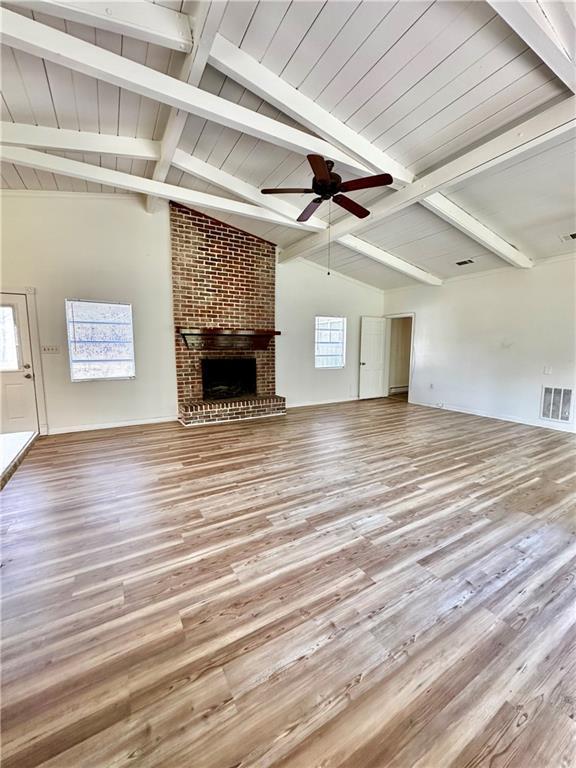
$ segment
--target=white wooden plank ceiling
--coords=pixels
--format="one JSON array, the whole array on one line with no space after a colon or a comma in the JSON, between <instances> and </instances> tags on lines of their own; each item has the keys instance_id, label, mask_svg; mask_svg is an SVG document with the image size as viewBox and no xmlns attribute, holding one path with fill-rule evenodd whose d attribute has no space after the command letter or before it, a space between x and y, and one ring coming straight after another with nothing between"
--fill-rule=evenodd
<instances>
[{"instance_id":1,"label":"white wooden plank ceiling","mask_svg":"<svg viewBox=\"0 0 576 768\"><path fill-rule=\"evenodd\" d=\"M450 198L479 218L490 221L498 231L520 248L531 248L537 258L546 258L575 252L575 241L563 239L567 234L576 232L576 207L574 197L576 186L576 161L574 151L576 140L576 130L538 148L517 159L503 163L468 181L456 186L447 193Z\"/></svg>"},{"instance_id":2,"label":"white wooden plank ceiling","mask_svg":"<svg viewBox=\"0 0 576 768\"><path fill-rule=\"evenodd\" d=\"M570 3L545 3L547 12L533 18L547 36L543 50L531 50L521 27L515 32L497 11L498 4L477 0L380 0L376 3L357 0L236 0L227 3L213 31L326 112L341 124L405 169L406 179L423 177L515 126L573 97L565 82L556 75L558 56L573 61L574 15ZM472 214L503 244L511 243L518 250L520 263L570 252L574 244L561 241L560 236L576 230L573 156L576 134L562 126L562 132L525 151L442 189L446 202L463 208L461 221L447 220L416 203L383 219L368 218L355 234L364 242L442 279L505 266L490 238L478 238L469 226ZM80 72L81 66L62 66L49 56L30 55L15 41L13 47L2 45L2 121L96 134L163 141L170 109L160 92L155 99ZM208 177L200 178L172 165L165 182L226 200L254 204L249 193L264 186L308 186L311 174L304 152L291 151L273 142L190 113L178 142L179 149L208 166ZM31 9L34 4L22 1L2 3L10 11L174 78L181 77L193 54ZM221 61L211 59L198 82L199 89L302 132L327 138L328 127L296 120L287 105L273 105L244 85L241 77L227 76ZM9 189L112 193L114 186L50 171L32 158L31 164L2 162L2 186ZM331 268L384 289L412 283L413 278L336 242L331 247ZM155 178L156 161L123 153L77 152L44 147L46 153L146 179ZM207 207L200 210L294 251L310 231ZM189 21L195 34L208 9L205 3L155 0L181 21ZM353 193L354 199L368 208L396 193L388 189ZM356 153L368 171L348 166L343 177L368 175L379 170ZM299 209L311 198L293 195L276 199ZM312 261L326 265L327 252L325 246L308 255ZM351 220L339 208L332 206L331 222ZM329 218L328 204L318 209L318 227ZM354 147L338 145L337 150L354 155ZM210 168L228 174L210 180ZM474 263L459 268L455 262L468 259ZM221 184L231 176L241 183ZM547 63L547 51L558 43Z\"/></svg>"}]
</instances>

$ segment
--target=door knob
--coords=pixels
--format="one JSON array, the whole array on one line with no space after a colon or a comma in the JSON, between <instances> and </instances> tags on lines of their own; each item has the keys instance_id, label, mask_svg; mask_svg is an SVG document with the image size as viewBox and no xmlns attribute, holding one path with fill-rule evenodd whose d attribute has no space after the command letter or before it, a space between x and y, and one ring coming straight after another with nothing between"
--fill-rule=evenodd
<instances>
[{"instance_id":1,"label":"door knob","mask_svg":"<svg viewBox=\"0 0 576 768\"><path fill-rule=\"evenodd\" d=\"M28 373L23 376L28 379L32 379L33 377L31 373Z\"/></svg>"}]
</instances>

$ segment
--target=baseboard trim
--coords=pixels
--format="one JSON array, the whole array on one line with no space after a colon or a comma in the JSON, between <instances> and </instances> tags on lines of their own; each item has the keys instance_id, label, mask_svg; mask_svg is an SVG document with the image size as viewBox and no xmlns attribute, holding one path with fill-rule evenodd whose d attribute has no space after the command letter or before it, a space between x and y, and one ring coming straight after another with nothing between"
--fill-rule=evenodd
<instances>
[{"instance_id":1,"label":"baseboard trim","mask_svg":"<svg viewBox=\"0 0 576 768\"><path fill-rule=\"evenodd\" d=\"M460 406L456 406L444 404L443 406L437 406L432 404L410 399L410 404L441 410L492 419L525 426L535 427L573 434L575 433L574 423L560 424L556 425L555 423L538 421L539 420L520 420L510 416L500 415L496 415L478 410L467 409Z\"/></svg>"},{"instance_id":2,"label":"baseboard trim","mask_svg":"<svg viewBox=\"0 0 576 768\"><path fill-rule=\"evenodd\" d=\"M173 422L179 421L176 414L174 416L166 417L158 417L139 420L132 420L97 424L75 425L65 427L49 428L47 434L51 435L62 434L85 431L91 431L105 429L109 429L150 424Z\"/></svg>"},{"instance_id":3,"label":"baseboard trim","mask_svg":"<svg viewBox=\"0 0 576 768\"><path fill-rule=\"evenodd\" d=\"M478 410L474 410L452 405L437 406L429 403L410 399L410 404L436 409L488 418L518 424L574 434L574 423L563 424L545 423L535 420L519 420L510 416L496 415ZM168 417L160 417L138 420L132 420L99 424L76 425L64 427L52 428L48 427L46 434L52 435L94 430L109 429L158 423L177 422L182 424L176 415ZM360 401L357 397L342 399L302 402L287 404L286 409L291 409ZM208 426L212 424L231 424L231 420L223 420L182 426ZM283 414L267 414L265 415L239 419L237 422L277 416Z\"/></svg>"},{"instance_id":4,"label":"baseboard trim","mask_svg":"<svg viewBox=\"0 0 576 768\"><path fill-rule=\"evenodd\" d=\"M409 397L409 403L415 405L438 410L442 410L493 419L521 425L535 427L573 434L575 431L573 423L569 423L565 425L556 424L547 422L545 423L535 420L531 421L530 420L520 421L514 417L500 415L498 416L485 412L449 405L438 406L428 403L415 400ZM287 405L287 409L317 406L335 404L347 402L360 402L360 398L349 398L342 400L331 400L308 402ZM387 399L384 395L382 399Z\"/></svg>"}]
</instances>

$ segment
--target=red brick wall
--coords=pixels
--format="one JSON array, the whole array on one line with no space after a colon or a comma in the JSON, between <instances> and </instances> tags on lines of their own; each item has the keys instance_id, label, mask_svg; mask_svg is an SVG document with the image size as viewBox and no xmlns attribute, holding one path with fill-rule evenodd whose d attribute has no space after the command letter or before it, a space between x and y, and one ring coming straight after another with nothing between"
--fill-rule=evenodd
<instances>
[{"instance_id":1,"label":"red brick wall","mask_svg":"<svg viewBox=\"0 0 576 768\"><path fill-rule=\"evenodd\" d=\"M265 351L209 351L188 349L177 329L188 327L256 328L271 329L275 327L275 245L177 204L170 203L170 214L172 250L173 306L176 334L176 359L179 412L182 417L190 411L190 403L202 401L201 357L257 357L257 397L266 398L275 396L275 365L274 340Z\"/></svg>"}]
</instances>

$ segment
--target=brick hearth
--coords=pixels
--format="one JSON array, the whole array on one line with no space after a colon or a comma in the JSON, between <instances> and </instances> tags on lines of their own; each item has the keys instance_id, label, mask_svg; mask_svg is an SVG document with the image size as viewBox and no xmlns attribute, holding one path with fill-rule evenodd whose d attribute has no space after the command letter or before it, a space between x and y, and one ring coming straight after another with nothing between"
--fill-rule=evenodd
<instances>
[{"instance_id":1,"label":"brick hearth","mask_svg":"<svg viewBox=\"0 0 576 768\"><path fill-rule=\"evenodd\" d=\"M273 338L266 350L251 351L235 349L217 350L189 349L179 333L179 328L200 327L231 329L275 328L275 245L177 204L170 203L173 293L179 420L185 425L285 414L285 399L277 395L275 389L275 351ZM203 401L201 359L208 357L255 357L257 369L257 393L255 397L242 397L236 400Z\"/></svg>"}]
</instances>

